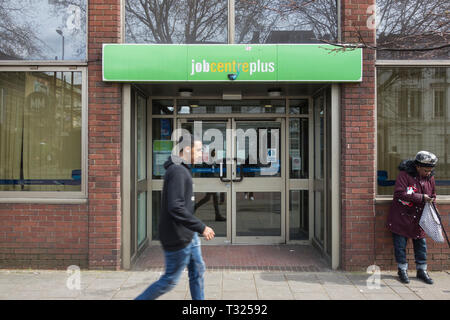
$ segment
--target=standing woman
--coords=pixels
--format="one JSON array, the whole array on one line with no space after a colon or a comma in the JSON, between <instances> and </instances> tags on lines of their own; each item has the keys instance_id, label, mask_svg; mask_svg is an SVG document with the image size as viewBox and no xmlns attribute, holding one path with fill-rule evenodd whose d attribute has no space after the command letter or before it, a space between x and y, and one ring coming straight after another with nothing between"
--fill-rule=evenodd
<instances>
[{"instance_id":1,"label":"standing woman","mask_svg":"<svg viewBox=\"0 0 450 320\"><path fill-rule=\"evenodd\" d=\"M395 258L398 265L398 273L400 281L404 283L409 283L408 273L407 275L408 266L406 255L406 247L408 238L412 239L413 243L416 267L417 271L417 278L422 280L428 284L433 284L433 280L429 276L427 272L427 251L425 233L419 225L419 222L426 202L434 202L436 197L434 173L433 168L436 166L438 159L433 153L425 151L421 151L416 154L415 160L403 160L399 166L400 172L396 181L393 199L387 221L387 227L393 234Z\"/></svg>"}]
</instances>

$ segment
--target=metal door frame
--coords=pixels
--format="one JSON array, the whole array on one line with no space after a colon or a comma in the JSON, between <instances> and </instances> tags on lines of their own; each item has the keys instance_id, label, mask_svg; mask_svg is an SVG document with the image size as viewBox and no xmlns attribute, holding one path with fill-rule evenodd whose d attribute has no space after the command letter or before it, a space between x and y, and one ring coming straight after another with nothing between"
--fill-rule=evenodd
<instances>
[{"instance_id":1,"label":"metal door frame","mask_svg":"<svg viewBox=\"0 0 450 320\"><path fill-rule=\"evenodd\" d=\"M256 121L280 123L280 131L281 151L280 153L281 177L269 177L265 178L261 177L246 177L240 182L233 182L231 187L232 195L232 244L275 244L286 243L286 203L284 195L286 183L285 150L285 119L280 117L269 119L254 119L248 120L232 118L232 128L234 133L237 128L237 122L247 122ZM237 236L236 232L237 214L236 204L237 205L236 192L280 192L281 210L280 236ZM232 179L234 181L238 180L237 175L236 160L233 160ZM232 138L232 159L236 159L236 137Z\"/></svg>"},{"instance_id":2,"label":"metal door frame","mask_svg":"<svg viewBox=\"0 0 450 320\"><path fill-rule=\"evenodd\" d=\"M172 118L173 129L177 128L177 119L187 118L196 119L215 119L226 118L263 120L278 117L284 119L285 134L282 140L285 145L284 152L284 190L285 194L284 209L285 226L284 231L286 243L291 244L313 244L314 228L313 222L314 212L314 156L312 151L314 139L313 105L312 96L283 96L278 98L286 100L286 112L282 114L223 114L183 115L177 114L177 102L180 97L170 96L148 96L147 121L148 135L147 141L148 163L149 163L147 181L148 203L147 207L148 215L147 235L150 245L160 245L159 240L152 240L152 191L162 190L163 180L152 180L152 123L154 118ZM131 134L131 84L125 84L123 88L122 103L123 107L122 120L123 127L122 134L122 191L122 262L123 268L129 269L131 265L130 243L131 237L130 212L131 198L130 200L131 181L128 181L131 174L131 162L132 158L130 142ZM331 120L332 140L331 144L332 152L331 161L332 171L331 182L333 189L331 200L332 204L332 232L332 268L337 268L340 264L340 220L339 181L340 153L339 92L340 88L339 84L331 84L332 93ZM290 179L288 170L289 148L289 122L290 118L308 118L309 130L309 179ZM309 240L289 240L289 195L291 190L308 190L309 196ZM175 110L172 115L152 115L152 99L169 99L174 101ZM309 111L307 115L290 114L288 102L292 99L308 99ZM221 96L205 96L203 97L195 97L195 99L221 99ZM243 100L250 99L267 99L267 96L244 97ZM227 202L227 217L229 214L230 206ZM231 197L227 196L227 201L232 201ZM232 141L229 137L227 141ZM227 241L232 241L227 237Z\"/></svg>"},{"instance_id":3,"label":"metal door frame","mask_svg":"<svg viewBox=\"0 0 450 320\"><path fill-rule=\"evenodd\" d=\"M193 178L194 192L220 192L226 194L226 237L221 237L217 236L212 240L209 241L205 244L212 245L230 244L232 239L231 230L232 209L231 204L231 186L230 182L223 182L218 178ZM216 119L218 118L204 120L205 122L212 123L226 123L226 146L227 154L231 148L232 143L231 138L231 119L229 118L223 117L223 119ZM227 180L231 179L232 164L226 161L226 170L223 178ZM198 119L184 118L177 118L177 128L181 128L182 124L190 121L194 121ZM224 156L228 161L228 154Z\"/></svg>"},{"instance_id":4,"label":"metal door frame","mask_svg":"<svg viewBox=\"0 0 450 320\"><path fill-rule=\"evenodd\" d=\"M294 244L311 244L313 236L314 197L313 190L313 165L314 154L310 151L313 144L313 105L312 96L282 96L275 99L284 99L286 108L285 113L273 114L178 114L178 100L186 100L193 99L197 100L206 99L222 100L222 96L201 96L189 98L182 98L174 96L155 96L149 97L149 113L150 119L149 121L150 127L154 118L168 118L173 120L173 129L176 130L179 126L179 120L201 120L205 121L224 120L232 120L236 121L245 120L259 120L261 121L279 119L283 119L283 125L282 136L283 134L282 143L284 146L282 168L285 171L283 177L283 187L284 197L282 194L282 202L284 213L283 217L284 225L282 232L284 239L281 243ZM289 148L289 120L293 118L304 118L308 119L309 166L308 179L290 179L288 170ZM308 190L309 196L308 200L309 210L308 214L309 222L309 240L289 240L289 191L295 190ZM153 180L151 174L149 177L149 217L148 236L150 240L150 245L160 245L159 240L152 240L152 221L151 217L152 191L158 191L162 190L163 182L160 178ZM151 113L152 100L173 100L174 108L173 114L167 115L155 115ZM290 114L289 107L290 100L298 100L303 99L308 100L308 114ZM230 244L233 236L228 236L215 241L202 242L205 244ZM149 130L148 147L149 153L148 160L151 165L152 161L152 130ZM251 100L260 99L267 100L267 96L250 96L241 99L244 100ZM230 215L232 203L227 203L227 217ZM231 192L229 189L230 195L227 192L227 201L232 202ZM227 143L231 143L231 137L227 137ZM231 168L227 166L227 172L231 172ZM227 146L227 150L231 150L231 146ZM228 223L231 219L227 219Z\"/></svg>"}]
</instances>

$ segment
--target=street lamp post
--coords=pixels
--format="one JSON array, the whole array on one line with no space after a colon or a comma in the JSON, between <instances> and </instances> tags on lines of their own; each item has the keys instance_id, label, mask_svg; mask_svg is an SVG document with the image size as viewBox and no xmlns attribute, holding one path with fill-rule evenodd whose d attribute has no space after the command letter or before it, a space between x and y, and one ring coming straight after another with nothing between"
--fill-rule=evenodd
<instances>
[{"instance_id":1,"label":"street lamp post","mask_svg":"<svg viewBox=\"0 0 450 320\"><path fill-rule=\"evenodd\" d=\"M56 31L61 37L62 35L62 60L64 60L64 36L62 30L58 29L56 29Z\"/></svg>"}]
</instances>

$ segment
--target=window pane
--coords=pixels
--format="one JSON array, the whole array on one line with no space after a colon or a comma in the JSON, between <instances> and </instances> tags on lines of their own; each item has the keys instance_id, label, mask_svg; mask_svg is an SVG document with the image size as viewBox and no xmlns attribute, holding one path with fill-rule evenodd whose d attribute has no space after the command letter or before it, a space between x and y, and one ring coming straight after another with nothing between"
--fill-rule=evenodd
<instances>
[{"instance_id":1,"label":"window pane","mask_svg":"<svg viewBox=\"0 0 450 320\"><path fill-rule=\"evenodd\" d=\"M377 59L448 59L450 54L450 48L444 48L436 50L422 51L390 51L382 50L388 48L393 49L416 48L421 49L438 47L448 43L448 1L430 0L432 1L413 0L405 1L377 0L377 16L378 22L376 43L378 48L383 49L376 51L377 55Z\"/></svg>"},{"instance_id":2,"label":"window pane","mask_svg":"<svg viewBox=\"0 0 450 320\"><path fill-rule=\"evenodd\" d=\"M325 215L324 200L324 192L322 191L315 191L314 194L315 205L314 210L314 234L316 239L323 245L324 241L324 219Z\"/></svg>"},{"instance_id":3,"label":"window pane","mask_svg":"<svg viewBox=\"0 0 450 320\"><path fill-rule=\"evenodd\" d=\"M307 115L309 111L308 110L308 100L306 99L302 99L300 100L290 100L289 103L289 113L292 114L298 114Z\"/></svg>"},{"instance_id":4,"label":"window pane","mask_svg":"<svg viewBox=\"0 0 450 320\"><path fill-rule=\"evenodd\" d=\"M161 205L162 191L153 191L152 194L152 240L158 240L160 239L159 234L159 225L160 217Z\"/></svg>"},{"instance_id":5,"label":"window pane","mask_svg":"<svg viewBox=\"0 0 450 320\"><path fill-rule=\"evenodd\" d=\"M289 197L289 236L290 240L309 240L309 207L308 203L309 197L307 190L291 190Z\"/></svg>"},{"instance_id":6,"label":"window pane","mask_svg":"<svg viewBox=\"0 0 450 320\"><path fill-rule=\"evenodd\" d=\"M281 157L283 153L281 141L281 123L277 121L237 121L236 125L235 152L237 160L236 176L241 177L281 177L282 166Z\"/></svg>"},{"instance_id":7,"label":"window pane","mask_svg":"<svg viewBox=\"0 0 450 320\"><path fill-rule=\"evenodd\" d=\"M269 0L254 1L252 0L236 0L235 18L236 28L235 43L319 43L318 39L322 39L333 40L337 39L337 18L336 1L322 0L311 1L307 0L294 1L288 0L275 1Z\"/></svg>"},{"instance_id":8,"label":"window pane","mask_svg":"<svg viewBox=\"0 0 450 320\"><path fill-rule=\"evenodd\" d=\"M171 154L172 150L173 144L171 140L171 136L173 131L173 123L172 119L162 119L154 118L152 123L153 155L153 179L161 179L164 175L165 171L164 164L168 159Z\"/></svg>"},{"instance_id":9,"label":"window pane","mask_svg":"<svg viewBox=\"0 0 450 320\"><path fill-rule=\"evenodd\" d=\"M41 0L27 1L3 0L0 4L0 60L86 60L86 0L63 1L57 0L51 0L45 1Z\"/></svg>"},{"instance_id":10,"label":"window pane","mask_svg":"<svg viewBox=\"0 0 450 320\"><path fill-rule=\"evenodd\" d=\"M179 100L177 104L178 106L178 114L224 114L233 113L250 114L273 113L281 114L285 112L285 100L239 100L235 101L231 100L230 101L224 100Z\"/></svg>"},{"instance_id":11,"label":"window pane","mask_svg":"<svg viewBox=\"0 0 450 320\"><path fill-rule=\"evenodd\" d=\"M377 172L378 176L377 183L378 194L385 195L392 195L396 178L398 174L398 166L402 160L413 158L418 151L425 150L432 152L439 158L438 164L435 169L436 189L438 195L450 195L450 140L449 105L448 101L449 89L450 68L420 68L380 67L377 71L377 99L378 103L377 108L378 137L377 154Z\"/></svg>"},{"instance_id":12,"label":"window pane","mask_svg":"<svg viewBox=\"0 0 450 320\"><path fill-rule=\"evenodd\" d=\"M236 192L236 236L281 236L281 192Z\"/></svg>"},{"instance_id":13,"label":"window pane","mask_svg":"<svg viewBox=\"0 0 450 320\"><path fill-rule=\"evenodd\" d=\"M81 72L0 72L0 191L81 191L81 147L82 77Z\"/></svg>"},{"instance_id":14,"label":"window pane","mask_svg":"<svg viewBox=\"0 0 450 320\"><path fill-rule=\"evenodd\" d=\"M142 192L138 194L137 203L138 204L137 219L138 227L137 225L138 240L138 246L142 244L142 242L146 239L147 235L147 192Z\"/></svg>"},{"instance_id":15,"label":"window pane","mask_svg":"<svg viewBox=\"0 0 450 320\"><path fill-rule=\"evenodd\" d=\"M138 94L137 99L137 155L137 162L138 180L142 180L147 178L147 150L146 146L147 140L147 129L146 122L147 124L146 113L146 99Z\"/></svg>"},{"instance_id":16,"label":"window pane","mask_svg":"<svg viewBox=\"0 0 450 320\"><path fill-rule=\"evenodd\" d=\"M224 121L217 121L213 122L205 121L201 121L196 123L198 123L202 130L203 144L202 158L203 162L200 164L191 164L191 171L193 178L207 178L212 177L219 178L221 175L220 171L222 168L222 177L227 175L225 162L226 154L226 148L227 138L226 133L227 123ZM181 128L187 130L190 134L194 135L195 129L194 122L190 121L182 124ZM224 163L221 168L220 163Z\"/></svg>"},{"instance_id":17,"label":"window pane","mask_svg":"<svg viewBox=\"0 0 450 320\"><path fill-rule=\"evenodd\" d=\"M155 115L169 115L174 113L174 107L173 100L153 100L152 103L152 114Z\"/></svg>"},{"instance_id":18,"label":"window pane","mask_svg":"<svg viewBox=\"0 0 450 320\"><path fill-rule=\"evenodd\" d=\"M309 154L308 150L309 146L309 139L308 118L298 118L296 119L290 119L289 124L289 157L290 179L308 179L309 163Z\"/></svg>"},{"instance_id":19,"label":"window pane","mask_svg":"<svg viewBox=\"0 0 450 320\"><path fill-rule=\"evenodd\" d=\"M227 1L219 0L185 0L171 1L149 0L136 1L132 0L125 0L126 38L126 43L185 43L189 44L202 43L227 43Z\"/></svg>"},{"instance_id":20,"label":"window pane","mask_svg":"<svg viewBox=\"0 0 450 320\"><path fill-rule=\"evenodd\" d=\"M195 192L195 216L213 229L216 237L226 237L227 223L226 221L227 211L226 209L227 203L226 193L222 192L211 192L205 193Z\"/></svg>"}]
</instances>

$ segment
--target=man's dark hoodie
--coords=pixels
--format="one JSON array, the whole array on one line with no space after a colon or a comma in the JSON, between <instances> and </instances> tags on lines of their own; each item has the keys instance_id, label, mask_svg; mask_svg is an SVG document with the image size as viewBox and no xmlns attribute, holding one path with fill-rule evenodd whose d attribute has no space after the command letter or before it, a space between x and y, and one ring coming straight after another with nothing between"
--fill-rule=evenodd
<instances>
[{"instance_id":1,"label":"man's dark hoodie","mask_svg":"<svg viewBox=\"0 0 450 320\"><path fill-rule=\"evenodd\" d=\"M180 250L186 247L192 240L194 232L203 233L206 225L193 215L195 202L194 198L192 177L188 166L184 164L180 158L174 156L175 164L170 156L164 165L165 171L160 216L159 230L161 243L165 251L173 251Z\"/></svg>"}]
</instances>

